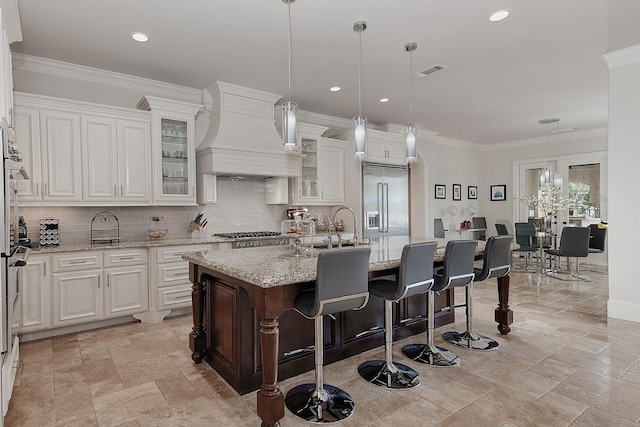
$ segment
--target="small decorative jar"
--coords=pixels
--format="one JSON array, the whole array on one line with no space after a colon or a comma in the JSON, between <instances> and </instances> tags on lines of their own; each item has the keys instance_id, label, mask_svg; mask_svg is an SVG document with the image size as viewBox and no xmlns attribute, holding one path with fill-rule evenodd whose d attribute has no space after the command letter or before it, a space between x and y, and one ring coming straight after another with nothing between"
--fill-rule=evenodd
<instances>
[{"instance_id":1,"label":"small decorative jar","mask_svg":"<svg viewBox=\"0 0 640 427\"><path fill-rule=\"evenodd\" d=\"M157 215L153 215L149 217L147 224L147 234L150 239L158 239L163 238L167 235L168 229L167 224L163 216Z\"/></svg>"}]
</instances>

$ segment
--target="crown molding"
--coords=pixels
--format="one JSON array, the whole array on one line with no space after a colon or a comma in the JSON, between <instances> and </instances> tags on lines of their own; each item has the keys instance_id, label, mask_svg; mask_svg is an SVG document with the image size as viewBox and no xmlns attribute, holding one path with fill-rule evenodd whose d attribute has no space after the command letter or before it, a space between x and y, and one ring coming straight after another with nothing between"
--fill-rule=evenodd
<instances>
[{"instance_id":1,"label":"crown molding","mask_svg":"<svg viewBox=\"0 0 640 427\"><path fill-rule=\"evenodd\" d=\"M23 41L23 38L17 2L17 0L0 0L0 6L2 13L3 26L7 33L8 42L11 43Z\"/></svg>"},{"instance_id":2,"label":"crown molding","mask_svg":"<svg viewBox=\"0 0 640 427\"><path fill-rule=\"evenodd\" d=\"M637 45L604 54L603 58L609 70L621 67L640 63L640 45Z\"/></svg>"},{"instance_id":3,"label":"crown molding","mask_svg":"<svg viewBox=\"0 0 640 427\"><path fill-rule=\"evenodd\" d=\"M60 61L17 53L12 53L13 69L84 81L148 93L195 103L203 103L203 90L181 86L144 78Z\"/></svg>"},{"instance_id":4,"label":"crown molding","mask_svg":"<svg viewBox=\"0 0 640 427\"><path fill-rule=\"evenodd\" d=\"M511 149L539 145L545 145L547 142L545 138L539 136L537 137L520 140L510 141L492 144L483 146L483 151L491 151L507 149ZM571 132L558 135L558 142L594 137L608 136L608 128L598 128L596 129ZM553 137L554 143L555 141L555 137Z\"/></svg>"}]
</instances>

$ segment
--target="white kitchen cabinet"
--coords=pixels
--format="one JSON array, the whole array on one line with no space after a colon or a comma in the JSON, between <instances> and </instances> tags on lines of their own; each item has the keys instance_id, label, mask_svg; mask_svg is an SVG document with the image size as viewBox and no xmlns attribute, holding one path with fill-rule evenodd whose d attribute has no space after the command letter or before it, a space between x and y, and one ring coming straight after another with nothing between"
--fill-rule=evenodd
<instances>
[{"instance_id":1,"label":"white kitchen cabinet","mask_svg":"<svg viewBox=\"0 0 640 427\"><path fill-rule=\"evenodd\" d=\"M368 131L367 154L366 161L388 164L402 165L406 164L405 147L402 136L384 132Z\"/></svg>"},{"instance_id":2,"label":"white kitchen cabinet","mask_svg":"<svg viewBox=\"0 0 640 427\"><path fill-rule=\"evenodd\" d=\"M40 135L39 109L31 107L16 106L14 115L15 141L19 145L24 165L30 176L30 180L17 180L19 201L21 205L42 204L42 184L43 180Z\"/></svg>"},{"instance_id":3,"label":"white kitchen cabinet","mask_svg":"<svg viewBox=\"0 0 640 427\"><path fill-rule=\"evenodd\" d=\"M160 247L150 249L151 264L150 297L150 321L160 321L174 309L191 309L191 302L192 283L189 279L189 263L182 259L182 255L188 253L212 251L219 248L218 244L205 244L201 245L185 245Z\"/></svg>"},{"instance_id":4,"label":"white kitchen cabinet","mask_svg":"<svg viewBox=\"0 0 640 427\"><path fill-rule=\"evenodd\" d=\"M364 161L384 164L401 165L406 165L404 138L403 135L395 133L369 129L367 131L367 153ZM354 137L352 129L340 132L333 136L348 141L352 148ZM351 154L353 151L350 147Z\"/></svg>"},{"instance_id":5,"label":"white kitchen cabinet","mask_svg":"<svg viewBox=\"0 0 640 427\"><path fill-rule=\"evenodd\" d=\"M110 204L117 202L121 205L143 205L150 204L151 199L150 180L151 172L149 123L143 121L119 120L103 117L82 115L83 179L83 201L93 204Z\"/></svg>"},{"instance_id":6,"label":"white kitchen cabinet","mask_svg":"<svg viewBox=\"0 0 640 427\"><path fill-rule=\"evenodd\" d=\"M302 123L298 123L298 134L300 151L303 157L300 177L294 178L290 194L293 204L317 205L340 204L344 202L344 141L334 140L320 136L329 128Z\"/></svg>"},{"instance_id":7,"label":"white kitchen cabinet","mask_svg":"<svg viewBox=\"0 0 640 427\"><path fill-rule=\"evenodd\" d=\"M146 312L148 308L148 261L147 249L133 249L74 252L52 255L53 327L65 326Z\"/></svg>"},{"instance_id":8,"label":"white kitchen cabinet","mask_svg":"<svg viewBox=\"0 0 640 427\"><path fill-rule=\"evenodd\" d=\"M104 319L104 307L102 269L92 269L88 270L74 271L52 274L53 296L53 326L58 327L100 320Z\"/></svg>"},{"instance_id":9,"label":"white kitchen cabinet","mask_svg":"<svg viewBox=\"0 0 640 427\"><path fill-rule=\"evenodd\" d=\"M46 255L31 255L28 259L27 265L21 269L22 279L21 295L22 305L22 312L21 333L27 333L34 332L51 328L52 324L51 311L52 304L51 297L51 266L50 257Z\"/></svg>"},{"instance_id":10,"label":"white kitchen cabinet","mask_svg":"<svg viewBox=\"0 0 640 427\"><path fill-rule=\"evenodd\" d=\"M116 317L143 312L148 309L148 265L137 265L139 266L119 267L108 268L104 270L106 280L105 311L105 318Z\"/></svg>"},{"instance_id":11,"label":"white kitchen cabinet","mask_svg":"<svg viewBox=\"0 0 640 427\"><path fill-rule=\"evenodd\" d=\"M151 134L153 163L152 167L153 183L153 205L196 205L195 135L195 117L202 105L170 100L149 96L144 96L137 105L139 109L151 111Z\"/></svg>"}]
</instances>

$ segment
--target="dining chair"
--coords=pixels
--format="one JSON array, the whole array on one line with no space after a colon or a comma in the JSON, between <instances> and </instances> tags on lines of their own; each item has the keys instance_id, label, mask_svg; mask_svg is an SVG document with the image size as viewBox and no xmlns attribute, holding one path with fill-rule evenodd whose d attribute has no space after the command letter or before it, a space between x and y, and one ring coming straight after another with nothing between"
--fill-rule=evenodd
<instances>
[{"instance_id":1,"label":"dining chair","mask_svg":"<svg viewBox=\"0 0 640 427\"><path fill-rule=\"evenodd\" d=\"M567 271L558 270L556 267L551 273L558 273L571 274L572 277L584 281L589 281L588 279L581 277L578 268L579 258L588 256L589 252L590 227L565 227L562 231L560 241L559 249L546 249L544 253L558 257L566 257L570 260L572 258L576 258L576 270L572 272L570 263ZM562 280L567 280L555 275L553 277Z\"/></svg>"},{"instance_id":2,"label":"dining chair","mask_svg":"<svg viewBox=\"0 0 640 427\"><path fill-rule=\"evenodd\" d=\"M509 235L509 233L506 225L505 224L497 223L495 225L497 233L500 236Z\"/></svg>"},{"instance_id":3,"label":"dining chair","mask_svg":"<svg viewBox=\"0 0 640 427\"><path fill-rule=\"evenodd\" d=\"M532 270L531 261L531 254L538 251L540 247L534 246L535 238L535 227L530 223L522 223L518 222L514 224L515 226L515 241L520 246L512 251L516 252L523 253L525 258L525 262L524 266L520 265L519 267L528 270Z\"/></svg>"},{"instance_id":4,"label":"dining chair","mask_svg":"<svg viewBox=\"0 0 640 427\"><path fill-rule=\"evenodd\" d=\"M603 253L605 250L607 229L606 226L602 226L599 224L590 224L589 254ZM595 270L580 270L579 265L577 267L577 271L579 274L585 272L597 274L603 274L606 272Z\"/></svg>"},{"instance_id":5,"label":"dining chair","mask_svg":"<svg viewBox=\"0 0 640 427\"><path fill-rule=\"evenodd\" d=\"M437 238L445 238L445 231L442 219L440 218L435 218L434 221L434 237Z\"/></svg>"},{"instance_id":6,"label":"dining chair","mask_svg":"<svg viewBox=\"0 0 640 427\"><path fill-rule=\"evenodd\" d=\"M486 222L486 218L484 217L472 217L472 225L474 229L482 229L482 231L479 231L477 235L479 240L486 240L486 229L487 227Z\"/></svg>"}]
</instances>

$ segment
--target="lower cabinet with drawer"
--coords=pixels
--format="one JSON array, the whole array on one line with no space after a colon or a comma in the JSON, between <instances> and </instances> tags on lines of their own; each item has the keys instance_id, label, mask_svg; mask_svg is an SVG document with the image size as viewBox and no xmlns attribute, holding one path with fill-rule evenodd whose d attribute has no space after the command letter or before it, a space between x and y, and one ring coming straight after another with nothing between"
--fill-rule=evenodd
<instances>
[{"instance_id":1,"label":"lower cabinet with drawer","mask_svg":"<svg viewBox=\"0 0 640 427\"><path fill-rule=\"evenodd\" d=\"M182 259L182 254L198 252L207 252L218 249L218 244L204 244L200 245L188 245L159 247L150 249L150 256L152 262L149 316L150 321L160 321L173 310L182 309L191 310L191 292L192 284L189 279L189 267L188 262Z\"/></svg>"},{"instance_id":2,"label":"lower cabinet with drawer","mask_svg":"<svg viewBox=\"0 0 640 427\"><path fill-rule=\"evenodd\" d=\"M65 326L146 312L148 308L148 269L146 249L119 249L115 250L68 253L52 255L53 327Z\"/></svg>"}]
</instances>

